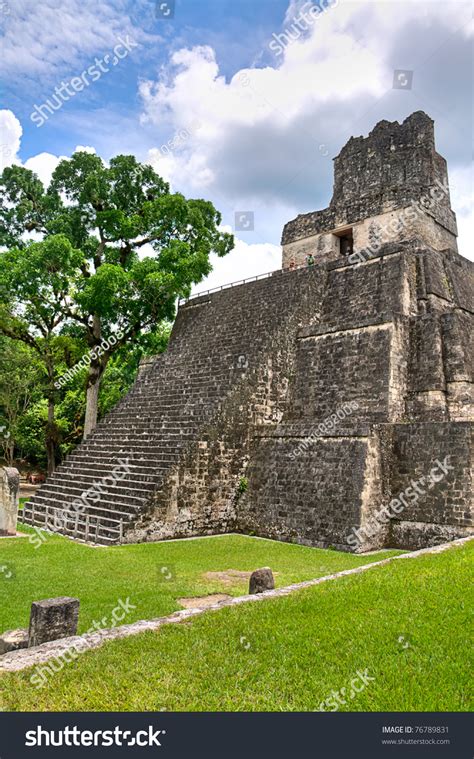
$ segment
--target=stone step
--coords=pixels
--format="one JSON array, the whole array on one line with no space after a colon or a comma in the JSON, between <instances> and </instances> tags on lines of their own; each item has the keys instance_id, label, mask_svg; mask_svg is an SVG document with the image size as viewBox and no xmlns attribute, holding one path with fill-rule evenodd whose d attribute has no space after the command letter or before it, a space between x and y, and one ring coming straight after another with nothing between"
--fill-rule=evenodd
<instances>
[{"instance_id":1,"label":"stone step","mask_svg":"<svg viewBox=\"0 0 474 759\"><path fill-rule=\"evenodd\" d=\"M117 459L104 452L102 456L91 457L82 453L75 458L60 466L63 468L57 473L61 474L66 471L70 473L74 473L81 469L89 469L92 476L95 472L101 472L106 468L109 474L117 465ZM133 479L136 473L145 475L156 474L160 476L165 476L168 470L176 464L177 458L168 453L168 458L163 458L156 462L155 457L133 458L129 458L130 475Z\"/></svg>"},{"instance_id":2,"label":"stone step","mask_svg":"<svg viewBox=\"0 0 474 759\"><path fill-rule=\"evenodd\" d=\"M70 519L67 510L67 505L62 505L57 508L53 507L49 504L39 503L31 503L22 516L22 521L26 523L33 523L33 517L35 525L41 519L44 526L46 519L49 521L52 531L62 533L64 528L69 528L77 522L84 522L84 527L86 527L88 521L90 525L99 522L104 530L106 529L118 533L124 530L135 523L138 517L138 513L116 511L112 512L104 509L89 510L82 512L77 515L71 511Z\"/></svg>"},{"instance_id":3,"label":"stone step","mask_svg":"<svg viewBox=\"0 0 474 759\"><path fill-rule=\"evenodd\" d=\"M169 452L162 460L158 457L156 461L148 459L142 460L140 452L134 455L129 451L119 456L104 450L94 452L78 450L74 456L67 459L63 464L59 465L52 476L62 475L66 471L78 473L79 469L85 470L90 469L89 474L94 474L99 470L107 469L107 474L111 475L113 471L117 477L125 475L125 478L143 474L150 474L150 469L155 469L157 474L166 470L175 457Z\"/></svg>"},{"instance_id":4,"label":"stone step","mask_svg":"<svg viewBox=\"0 0 474 759\"><path fill-rule=\"evenodd\" d=\"M195 421L182 419L182 421L176 420L171 421L167 419L162 422L156 422L149 419L145 422L136 425L129 417L124 419L116 420L107 424L99 431L105 433L113 429L115 431L125 431L129 434L148 434L156 437L158 434L188 431L191 432L195 429Z\"/></svg>"},{"instance_id":5,"label":"stone step","mask_svg":"<svg viewBox=\"0 0 474 759\"><path fill-rule=\"evenodd\" d=\"M51 532L73 538L81 542L103 545L113 545L121 543L122 534L120 529L115 530L104 526L99 522L91 521L78 523L78 527L77 532L74 527L59 530L51 530L46 523L46 513L35 513L34 520L31 518L22 519L24 524L33 526L45 529Z\"/></svg>"},{"instance_id":6,"label":"stone step","mask_svg":"<svg viewBox=\"0 0 474 759\"><path fill-rule=\"evenodd\" d=\"M169 454L173 450L179 451L183 448L178 445L177 441L171 441L165 440L158 443L150 443L149 445L137 444L132 447L125 444L122 444L118 441L114 444L107 445L106 442L99 441L97 444L87 443L81 446L82 451L86 452L93 458L95 454L99 455L103 452L116 454L118 458L127 459L125 458L137 457L142 454L147 454L158 459L161 452Z\"/></svg>"},{"instance_id":7,"label":"stone step","mask_svg":"<svg viewBox=\"0 0 474 759\"><path fill-rule=\"evenodd\" d=\"M129 423L111 424L106 428L100 430L95 434L88 437L83 444L88 444L93 442L102 441L115 437L126 436L128 440L140 442L147 439L157 441L163 438L175 436L178 437L195 434L201 425L194 421L190 424L179 428L175 423L172 428L168 427L163 427L158 424L145 428L134 427Z\"/></svg>"},{"instance_id":8,"label":"stone step","mask_svg":"<svg viewBox=\"0 0 474 759\"><path fill-rule=\"evenodd\" d=\"M62 524L79 521L85 521L87 516L89 516L89 520L98 521L107 529L119 531L121 525L132 521L133 515L127 512L122 513L119 511L111 512L104 510L102 515L99 509L85 511L78 514L71 512L70 519L67 510L67 504L61 504L57 506L52 506L49 504L41 504L30 501L24 507L24 514L21 516L31 517L34 511L35 520L37 516L48 517L52 520L56 517L58 521Z\"/></svg>"},{"instance_id":9,"label":"stone step","mask_svg":"<svg viewBox=\"0 0 474 759\"><path fill-rule=\"evenodd\" d=\"M117 485L117 487L109 486L101 486L101 492L97 491L97 495L120 499L121 502L139 505L147 500L147 498L153 490L153 486L145 487L138 489ZM93 488L90 483L84 483L84 485L76 481L73 484L69 481L65 483L58 484L49 480L41 487L41 493L44 497L49 494L54 495L70 495L74 498L79 498L89 490ZM93 503L94 501L90 498L89 500Z\"/></svg>"},{"instance_id":10,"label":"stone step","mask_svg":"<svg viewBox=\"0 0 474 759\"><path fill-rule=\"evenodd\" d=\"M173 441L183 439L187 437L191 437L191 432L187 430L166 431L160 435L160 429L151 434L148 430L142 433L132 432L126 433L124 429L117 429L113 426L108 434L104 433L86 441L86 445L89 444L93 445L99 443L123 441L131 445L135 443L142 444L148 442L158 443L162 440L167 441L171 440Z\"/></svg>"},{"instance_id":11,"label":"stone step","mask_svg":"<svg viewBox=\"0 0 474 759\"><path fill-rule=\"evenodd\" d=\"M94 483L99 483L104 477L109 477L111 473L111 469L104 466L97 468L97 465L81 466L72 467L72 465L61 470L57 470L48 480L50 482L61 481L86 483L89 487ZM160 469L150 467L148 471L143 472L139 472L135 470L130 471L128 476L122 480L126 487L134 488L138 488L142 485L151 484L155 483L160 480L167 467L163 467Z\"/></svg>"},{"instance_id":12,"label":"stone step","mask_svg":"<svg viewBox=\"0 0 474 759\"><path fill-rule=\"evenodd\" d=\"M139 505L104 499L101 499L100 505L91 504L83 511L92 514L96 514L105 518L114 514L119 515L114 519L118 520L129 516L138 514L141 509ZM38 492L31 497L29 503L36 508L44 509L48 506L60 510L71 510L74 503L75 499L67 494L63 494L55 496L42 495Z\"/></svg>"}]
</instances>

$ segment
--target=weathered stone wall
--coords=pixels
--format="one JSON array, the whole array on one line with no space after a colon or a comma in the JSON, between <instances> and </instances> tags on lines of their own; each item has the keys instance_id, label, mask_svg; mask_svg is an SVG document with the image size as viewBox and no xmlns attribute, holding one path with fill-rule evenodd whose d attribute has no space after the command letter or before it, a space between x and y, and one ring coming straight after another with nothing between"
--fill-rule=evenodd
<instances>
[{"instance_id":1,"label":"weathered stone wall","mask_svg":"<svg viewBox=\"0 0 474 759\"><path fill-rule=\"evenodd\" d=\"M393 547L418 548L428 544L437 543L474 533L474 522L472 470L472 455L473 449L472 424L459 422L435 423L434 422L394 425L391 431L392 438L390 488L394 497L406 490L415 481L417 485L417 499L410 491L403 509L391 522L389 542ZM429 476L434 467L436 482L430 481Z\"/></svg>"},{"instance_id":2,"label":"weathered stone wall","mask_svg":"<svg viewBox=\"0 0 474 759\"><path fill-rule=\"evenodd\" d=\"M354 546L346 542L350 533L372 523L374 513L396 493L397 449L390 429L419 424L420 448L425 432L434 457L437 437L430 430L470 418L473 350L468 280L472 266L452 252L436 252L417 240L383 245L377 257L353 266L345 259L291 272L279 272L271 277L193 299L180 308L167 352L143 368L134 388L51 480L35 497L34 524L42 503L70 502L117 461L116 456L129 459L130 473L91 505L89 514L104 513L118 520L127 509L131 517L122 525L124 541L151 540L240 530L293 541L357 550L377 549L391 541L413 543L418 524L426 542L468 529L459 523L451 501L445 501L443 531L434 527L433 514L420 510L399 521L392 531L382 524ZM459 487L465 508L467 480L461 477ZM247 476L249 489L241 495L238 483ZM105 535L113 541L112 527Z\"/></svg>"},{"instance_id":3,"label":"weathered stone wall","mask_svg":"<svg viewBox=\"0 0 474 759\"><path fill-rule=\"evenodd\" d=\"M305 337L299 341L295 381L293 387L290 419L311 419L315 422L323 421L345 403L355 400L358 404L358 411L354 412L357 419L366 422L376 422L387 418L388 410L390 366L391 324L364 327Z\"/></svg>"},{"instance_id":4,"label":"weathered stone wall","mask_svg":"<svg viewBox=\"0 0 474 759\"><path fill-rule=\"evenodd\" d=\"M402 243L406 240L418 238L435 250L440 251L450 248L457 250L456 236L443 226L421 206L413 205L377 215L355 223L351 226L356 263L377 254L380 247L387 243ZM340 249L340 229L335 229L330 232L323 232L287 242L282 247L283 268L288 268L294 264L298 266L305 264L307 255L312 254L318 263L324 263L328 261L336 261L342 257Z\"/></svg>"},{"instance_id":5,"label":"weathered stone wall","mask_svg":"<svg viewBox=\"0 0 474 759\"><path fill-rule=\"evenodd\" d=\"M367 437L321 436L307 440L303 437L292 436L290 430L281 430L278 435L262 436L249 468L248 492L241 500L238 525L241 531L274 538L323 547L331 545L347 551L346 537L351 525L360 525L365 477L369 455L369 441Z\"/></svg>"},{"instance_id":6,"label":"weathered stone wall","mask_svg":"<svg viewBox=\"0 0 474 759\"><path fill-rule=\"evenodd\" d=\"M279 426L256 445L249 467L249 489L239 508L239 528L299 542L318 541L318 545L333 544L340 548L367 550L391 544L413 546L418 527L423 543L466 534L467 524L458 519L459 508L465 513L470 496L470 481L466 478L467 445L457 457L452 453L456 475L453 495L443 501L443 490L430 496L439 512L441 498L444 528L435 527L434 508L413 506L412 512L397 520L392 530L381 522L368 532L355 547L346 542L350 532L373 523L373 514L394 497L402 485L394 472L404 472L404 459L399 457L393 428L413 437L413 448L426 455L418 467L414 456L408 472L418 476L420 468L429 468L429 458L444 457L450 444L456 452L461 428L465 436L470 425L457 426L447 421L472 417L466 398L466 387L472 388L472 333L468 328L473 315L461 307L451 272L470 269L464 260L457 266L455 253L435 253L415 241L398 246L393 244L384 246L379 257L355 266L336 261L326 264L326 282L319 323L299 330L294 379L290 387L288 407ZM352 402L358 407L339 417L329 431L323 427ZM455 399L449 385L459 389ZM463 290L463 306L467 303L467 293ZM423 421L440 421L431 426Z\"/></svg>"},{"instance_id":7,"label":"weathered stone wall","mask_svg":"<svg viewBox=\"0 0 474 759\"><path fill-rule=\"evenodd\" d=\"M384 213L362 221L353 226L354 250L359 251L368 250L370 255L371 248L379 241L383 243L388 242L400 242L416 238L421 239L428 245L436 250L442 250L449 247L456 249L456 240L452 232L444 227L425 210L420 206L415 204L410 206Z\"/></svg>"},{"instance_id":8,"label":"weathered stone wall","mask_svg":"<svg viewBox=\"0 0 474 759\"><path fill-rule=\"evenodd\" d=\"M281 422L271 436L257 444L249 465L249 488L239 507L238 524L242 531L251 530L285 539L350 550L347 538L351 529L363 526L383 500L382 447L372 428L375 423L400 419L404 411L403 399L406 394L409 314L416 309L416 268L413 250L384 249L381 257L353 267L345 260L325 265L327 272L320 321L299 331L294 378L290 388L288 407ZM362 541L358 550L374 549L383 546L388 531L381 526L380 530Z\"/></svg>"},{"instance_id":9,"label":"weathered stone wall","mask_svg":"<svg viewBox=\"0 0 474 759\"><path fill-rule=\"evenodd\" d=\"M413 302L415 270L414 265L413 246L395 245L382 247L379 257L360 265L350 265L346 260L332 263L328 268L328 283L325 290L321 320L326 325L340 329L353 327L371 320L382 322L385 314L398 313L407 315L415 309Z\"/></svg>"},{"instance_id":10,"label":"weathered stone wall","mask_svg":"<svg viewBox=\"0 0 474 759\"><path fill-rule=\"evenodd\" d=\"M442 337L444 366L449 413L450 419L467 420L474 418L474 314L464 311L458 310L453 313L444 313L440 319Z\"/></svg>"}]
</instances>

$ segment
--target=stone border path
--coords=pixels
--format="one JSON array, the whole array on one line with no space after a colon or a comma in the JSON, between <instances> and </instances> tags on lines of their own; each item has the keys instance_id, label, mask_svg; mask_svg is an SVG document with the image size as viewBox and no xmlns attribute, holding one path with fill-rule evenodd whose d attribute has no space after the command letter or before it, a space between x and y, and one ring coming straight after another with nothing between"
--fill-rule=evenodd
<instances>
[{"instance_id":1,"label":"stone border path","mask_svg":"<svg viewBox=\"0 0 474 759\"><path fill-rule=\"evenodd\" d=\"M8 672L19 671L61 656L72 650L79 654L91 649L99 648L105 642L138 634L148 631L154 631L166 624L180 623L203 613L241 604L286 596L296 591L321 584L325 582L360 573L382 566L401 559L413 559L426 554L440 553L473 540L474 535L446 543L390 557L379 561L345 570L329 575L252 595L246 595L227 599L206 607L185 609L175 612L169 616L148 620L142 620L133 623L82 635L70 637L46 643L36 647L11 652L0 657L0 672Z\"/></svg>"}]
</instances>

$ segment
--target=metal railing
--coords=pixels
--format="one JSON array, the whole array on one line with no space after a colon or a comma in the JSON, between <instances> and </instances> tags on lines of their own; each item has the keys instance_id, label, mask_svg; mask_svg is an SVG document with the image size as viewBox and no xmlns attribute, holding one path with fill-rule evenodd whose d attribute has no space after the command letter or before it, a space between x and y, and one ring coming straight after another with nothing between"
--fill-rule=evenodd
<instances>
[{"instance_id":1,"label":"metal railing","mask_svg":"<svg viewBox=\"0 0 474 759\"><path fill-rule=\"evenodd\" d=\"M193 294L186 298L180 298L178 301L178 306L200 297L206 296L213 293L239 286L243 284L268 278L278 274L287 274L299 269L308 268L308 264L304 263L283 269L279 269L269 272L240 280Z\"/></svg>"}]
</instances>

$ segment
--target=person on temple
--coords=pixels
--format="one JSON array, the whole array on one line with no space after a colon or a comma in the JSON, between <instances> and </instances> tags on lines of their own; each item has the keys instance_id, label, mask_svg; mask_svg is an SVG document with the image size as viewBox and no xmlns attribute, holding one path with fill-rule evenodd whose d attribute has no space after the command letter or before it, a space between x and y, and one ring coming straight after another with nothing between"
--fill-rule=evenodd
<instances>
[{"instance_id":1,"label":"person on temple","mask_svg":"<svg viewBox=\"0 0 474 759\"><path fill-rule=\"evenodd\" d=\"M294 259L292 259L289 264L289 268L290 270L294 270L296 268L296 264Z\"/></svg>"},{"instance_id":2,"label":"person on temple","mask_svg":"<svg viewBox=\"0 0 474 759\"><path fill-rule=\"evenodd\" d=\"M312 253L309 253L306 257L306 265L309 267L313 266L315 262L314 255L313 257Z\"/></svg>"}]
</instances>

